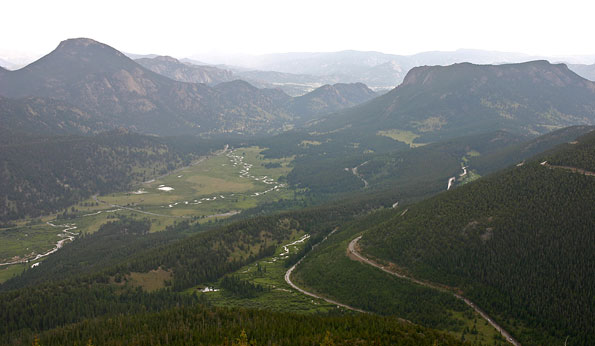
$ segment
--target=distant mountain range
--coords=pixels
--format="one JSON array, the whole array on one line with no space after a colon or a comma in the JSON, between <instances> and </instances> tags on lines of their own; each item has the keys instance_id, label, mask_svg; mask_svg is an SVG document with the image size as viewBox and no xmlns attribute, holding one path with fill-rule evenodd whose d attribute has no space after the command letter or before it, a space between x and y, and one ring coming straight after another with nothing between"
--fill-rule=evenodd
<instances>
[{"instance_id":1,"label":"distant mountain range","mask_svg":"<svg viewBox=\"0 0 595 346\"><path fill-rule=\"evenodd\" d=\"M589 65L573 64L569 64L568 67L576 73L581 76L592 81L595 81L595 64Z\"/></svg>"},{"instance_id":2,"label":"distant mountain range","mask_svg":"<svg viewBox=\"0 0 595 346\"><path fill-rule=\"evenodd\" d=\"M424 52L412 55L397 55L378 52L353 51L298 53L271 54L256 56L245 56L215 57L210 60L206 57L202 59L213 64L222 64L260 71L273 71L291 74L307 75L319 78L330 78L335 82L361 82L376 90L393 88L400 84L409 70L417 66L432 65L448 65L465 62L480 64L520 63L535 60L548 60L552 62L565 62L574 64L570 68L585 78L593 80L593 73L583 72L586 68L584 62L595 62L595 57L556 57L534 56L519 53L464 49L453 51L434 51Z\"/></svg>"},{"instance_id":3,"label":"distant mountain range","mask_svg":"<svg viewBox=\"0 0 595 346\"><path fill-rule=\"evenodd\" d=\"M334 84L339 82L341 78L337 76L321 76L305 75L270 71L250 70L224 65L213 66L201 62L188 59L178 60L168 56L154 56L152 57L145 57L136 59L135 61L152 71L178 81L194 83L204 83L210 85L215 85L219 83L242 79L259 88L273 88L280 89L291 96L301 96L313 90L326 84Z\"/></svg>"},{"instance_id":4,"label":"distant mountain range","mask_svg":"<svg viewBox=\"0 0 595 346\"><path fill-rule=\"evenodd\" d=\"M389 90L400 84L409 70L414 67L428 65L448 65L456 63L468 62L478 64L496 64L525 62L535 60L547 60L554 63L562 62L568 64L570 69L587 79L595 80L592 64L595 62L595 56L576 56L560 57L534 56L520 53L465 49L460 49L455 51L431 51L410 55L387 54L379 52L353 51L269 54L257 56L246 55L218 56L200 56L198 60L186 58L179 60L185 65L182 69L178 67L164 66L163 57L155 54L139 54L125 53L129 58L137 60L144 66L156 72L166 75L170 78L182 81L201 80L208 84L237 79L243 79L260 88L278 87L292 96L300 96L326 84L363 82L375 91ZM23 66L22 59L18 61L4 60L0 59L0 65L10 70L14 70ZM192 71L197 65L204 72L199 73ZM224 77L232 73L233 77Z\"/></svg>"},{"instance_id":5,"label":"distant mountain range","mask_svg":"<svg viewBox=\"0 0 595 346\"><path fill-rule=\"evenodd\" d=\"M505 130L513 133L533 135L546 133L554 129L571 125L595 123L595 84L577 75L562 64L551 64L546 61L536 61L527 63L498 65L477 65L465 63L448 66L417 67L410 71L402 84L390 92L362 105L342 111L312 125L311 130L322 133L347 129L357 129L357 135L377 133L403 141L407 138L415 143L426 143L448 138L495 130Z\"/></svg>"},{"instance_id":6,"label":"distant mountain range","mask_svg":"<svg viewBox=\"0 0 595 346\"><path fill-rule=\"evenodd\" d=\"M256 88L243 81L231 81L211 87L204 84L179 82L147 69L113 48L90 39L71 39L62 42L54 51L22 69L15 71L0 71L0 107L17 112L3 112L1 116L25 130L29 129L50 128L43 123L65 124L61 128L73 129L77 132L95 132L111 128L124 127L145 133L163 134L240 132L245 133L266 133L301 123L301 119L310 120L315 114L322 114L353 105L376 96L373 92L358 85L351 87L340 87L337 92L351 90L349 94L337 96L335 92L328 101L318 97L294 99L280 90ZM162 68L171 74L167 67L177 63L171 59L161 59ZM195 67L189 66L197 78L201 75ZM9 126L4 120L1 126ZM339 101L346 102L340 106Z\"/></svg>"},{"instance_id":7,"label":"distant mountain range","mask_svg":"<svg viewBox=\"0 0 595 346\"><path fill-rule=\"evenodd\" d=\"M309 123L309 130L320 133L350 128L355 136L384 135L403 142L403 136L413 143L433 142L441 139L495 130L505 130L515 133L537 135L568 125L591 124L595 123L595 84L578 76L562 64L553 65L545 61L497 65L456 64L449 66L424 66L411 69L399 87L380 97L362 83L325 85L305 95L293 97L278 89L268 88L260 89L244 81L234 79L236 73L215 67L194 65L168 57L141 58L138 63L111 47L89 39L71 39L62 42L54 51L22 69L14 71L0 70L0 105L3 128L21 131L50 131L54 133L92 133L122 127L141 132L161 135L234 133L253 134L273 133ZM340 74L352 70L354 75L369 73L368 81L376 75L371 70L405 71L384 53L342 52L343 64L332 63L338 54L287 54L285 68L300 72L327 72ZM316 83L316 79L303 75L271 72L237 71L261 79L263 85L274 85L278 79L287 84L297 76L302 84ZM425 53L408 58L422 63L446 58L442 53ZM449 59L456 60L464 53L478 60L486 60L494 56L484 52L466 51L451 55ZM320 62L318 71L306 67L314 68L314 62ZM339 114L320 118L335 111ZM302 66L295 61L301 57Z\"/></svg>"}]
</instances>

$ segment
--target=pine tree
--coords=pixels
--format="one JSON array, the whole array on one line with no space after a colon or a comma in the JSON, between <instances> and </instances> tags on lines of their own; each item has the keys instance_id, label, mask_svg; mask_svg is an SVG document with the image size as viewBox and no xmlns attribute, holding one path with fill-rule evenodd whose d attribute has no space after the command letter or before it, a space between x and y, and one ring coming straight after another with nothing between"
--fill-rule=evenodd
<instances>
[{"instance_id":1,"label":"pine tree","mask_svg":"<svg viewBox=\"0 0 595 346\"><path fill-rule=\"evenodd\" d=\"M327 330L326 333L325 337L322 343L321 342L321 346L334 346L335 344L332 338L330 331Z\"/></svg>"}]
</instances>

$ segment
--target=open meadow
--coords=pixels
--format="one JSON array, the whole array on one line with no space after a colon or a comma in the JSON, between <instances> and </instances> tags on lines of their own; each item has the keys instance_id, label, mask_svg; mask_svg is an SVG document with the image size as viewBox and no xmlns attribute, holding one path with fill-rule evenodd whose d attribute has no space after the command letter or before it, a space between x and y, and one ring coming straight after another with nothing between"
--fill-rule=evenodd
<instances>
[{"instance_id":1,"label":"open meadow","mask_svg":"<svg viewBox=\"0 0 595 346\"><path fill-rule=\"evenodd\" d=\"M33 220L22 220L14 227L0 229L0 264L0 283L21 271L26 265L32 265L43 259L43 255L55 250L78 235L97 231L102 224L123 217L149 218L151 222L151 232L161 231L178 221L186 220L200 223L218 220L240 213L244 210L280 200L294 198L295 192L287 187L284 176L291 170L291 158L273 159L265 159L260 153L263 148L253 147L225 150L215 155L204 157L190 165L166 175L142 183L130 191L92 197L69 208L65 212Z\"/></svg>"}]
</instances>

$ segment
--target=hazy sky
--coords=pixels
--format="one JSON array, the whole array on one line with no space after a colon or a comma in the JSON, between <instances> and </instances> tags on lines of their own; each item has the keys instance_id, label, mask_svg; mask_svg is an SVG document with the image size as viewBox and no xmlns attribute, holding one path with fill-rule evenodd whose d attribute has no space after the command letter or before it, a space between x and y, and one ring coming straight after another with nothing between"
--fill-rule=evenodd
<instances>
[{"instance_id":1,"label":"hazy sky","mask_svg":"<svg viewBox=\"0 0 595 346\"><path fill-rule=\"evenodd\" d=\"M374 50L388 53L409 54L432 50L454 50L458 48L471 48L521 52L539 55L578 55L595 54L595 2L571 0L558 1L490 0L432 0L390 1L368 0L353 1L299 0L251 0L183 1L173 0L151 1L106 0L100 1L72 0L6 0L0 6L2 13L0 24L0 56L18 53L46 54L57 46L61 40L74 37L89 37L108 44L124 52L165 54L180 57L209 52L262 54L275 52L302 51Z\"/></svg>"}]
</instances>

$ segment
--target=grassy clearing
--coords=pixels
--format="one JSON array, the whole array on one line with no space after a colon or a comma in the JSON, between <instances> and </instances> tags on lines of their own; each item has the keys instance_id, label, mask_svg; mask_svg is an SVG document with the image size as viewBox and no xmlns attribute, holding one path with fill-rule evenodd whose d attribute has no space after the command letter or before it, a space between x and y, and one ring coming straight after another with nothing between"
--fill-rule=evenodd
<instances>
[{"instance_id":1,"label":"grassy clearing","mask_svg":"<svg viewBox=\"0 0 595 346\"><path fill-rule=\"evenodd\" d=\"M127 284L133 287L141 287L145 290L150 292L155 291L159 289L165 288L167 282L172 280L173 274L171 270L167 271L161 268L157 268L159 269L149 271L148 273L139 273L133 272L126 276L124 280Z\"/></svg>"},{"instance_id":2,"label":"grassy clearing","mask_svg":"<svg viewBox=\"0 0 595 346\"><path fill-rule=\"evenodd\" d=\"M26 269L28 265L26 264L16 264L18 265L2 266L0 268L0 283L2 283L6 281L14 276L19 274Z\"/></svg>"},{"instance_id":3,"label":"grassy clearing","mask_svg":"<svg viewBox=\"0 0 595 346\"><path fill-rule=\"evenodd\" d=\"M213 305L228 307L240 307L304 313L316 313L334 311L338 308L321 300L309 297L292 289L284 280L284 276L287 270L284 258L281 254L286 253L283 246L279 246L274 256L268 257L245 266L231 275L237 275L240 279L272 289L268 292L260 293L254 298L241 298L223 290L204 293ZM289 253L296 253L304 244L303 242L288 247ZM201 291L205 286L201 286L186 291L189 293ZM304 234L296 232L289 243L298 239ZM218 283L213 283L207 286L219 289Z\"/></svg>"},{"instance_id":4,"label":"grassy clearing","mask_svg":"<svg viewBox=\"0 0 595 346\"><path fill-rule=\"evenodd\" d=\"M3 229L0 232L0 262L11 262L22 258L31 256L33 254L45 253L54 247L57 241L63 239L57 235L61 232L62 228L54 228L44 223L30 226L25 226Z\"/></svg>"},{"instance_id":5,"label":"grassy clearing","mask_svg":"<svg viewBox=\"0 0 595 346\"><path fill-rule=\"evenodd\" d=\"M469 171L469 169L467 173L459 183L462 185L462 184L466 184L475 180L479 179L482 176L480 175L474 171Z\"/></svg>"},{"instance_id":6,"label":"grassy clearing","mask_svg":"<svg viewBox=\"0 0 595 346\"><path fill-rule=\"evenodd\" d=\"M403 142L407 144L412 148L422 146L428 143L414 143L414 140L421 136L413 132L404 130L396 129L391 129L389 130L382 130L377 132L377 135L384 136L388 137L397 141Z\"/></svg>"}]
</instances>

